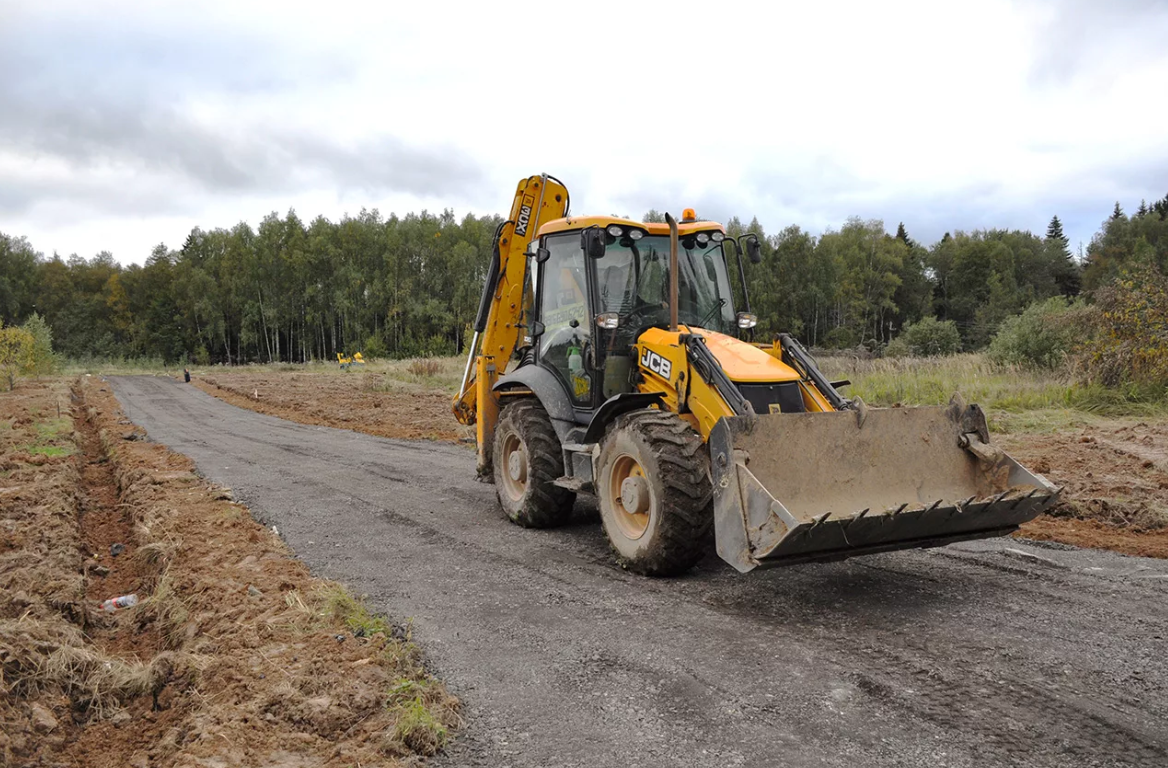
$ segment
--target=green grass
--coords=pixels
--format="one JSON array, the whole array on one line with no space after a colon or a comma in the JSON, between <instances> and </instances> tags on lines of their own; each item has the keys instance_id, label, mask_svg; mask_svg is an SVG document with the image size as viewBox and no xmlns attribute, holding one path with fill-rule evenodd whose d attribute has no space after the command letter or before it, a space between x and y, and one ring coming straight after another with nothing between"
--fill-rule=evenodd
<instances>
[{"instance_id":1,"label":"green grass","mask_svg":"<svg viewBox=\"0 0 1168 768\"><path fill-rule=\"evenodd\" d=\"M66 359L61 363L60 372L67 376L75 376L87 374L97 375L150 374L182 372L182 364L165 364L161 358L91 357L93 358L82 358Z\"/></svg>"},{"instance_id":2,"label":"green grass","mask_svg":"<svg viewBox=\"0 0 1168 768\"><path fill-rule=\"evenodd\" d=\"M239 366L187 366L194 377L214 376L219 373L290 373L306 375L338 375L351 376L361 380L364 387L372 391L397 392L414 392L439 390L453 394L461 382L466 357L451 357L392 359L378 359L343 370L335 361L316 361L305 363L248 364ZM69 360L64 363L62 370L68 376L85 375L130 375L139 374L181 376L184 366L180 364L166 364L159 359L100 359ZM418 360L432 361L431 365L417 365ZM433 373L423 371L432 367Z\"/></svg>"},{"instance_id":3,"label":"green grass","mask_svg":"<svg viewBox=\"0 0 1168 768\"><path fill-rule=\"evenodd\" d=\"M26 453L32 455L43 455L52 457L70 455L76 451L71 447L53 446L43 446L27 445L17 447L17 451Z\"/></svg>"},{"instance_id":4,"label":"green grass","mask_svg":"<svg viewBox=\"0 0 1168 768\"><path fill-rule=\"evenodd\" d=\"M63 436L68 436L72 431L72 421L69 417L64 416L60 417L54 417L37 422L34 426L39 440L46 441L58 440Z\"/></svg>"},{"instance_id":5,"label":"green grass","mask_svg":"<svg viewBox=\"0 0 1168 768\"><path fill-rule=\"evenodd\" d=\"M441 390L454 395L461 383L466 361L463 357L427 358L431 362L430 366L416 366L416 360L404 360L386 361L374 364L370 371L381 376L381 381L374 387L379 391ZM429 367L434 369L433 373L420 373L416 371Z\"/></svg>"},{"instance_id":6,"label":"green grass","mask_svg":"<svg viewBox=\"0 0 1168 768\"><path fill-rule=\"evenodd\" d=\"M446 744L449 736L448 729L435 717L426 704L421 693L403 702L389 704L398 716L394 729L393 738L417 754L428 756L435 754Z\"/></svg>"},{"instance_id":7,"label":"green grass","mask_svg":"<svg viewBox=\"0 0 1168 768\"><path fill-rule=\"evenodd\" d=\"M69 417L41 417L39 411L30 412L37 420L31 425L31 429L23 430L22 438L33 437L33 441L13 446L15 451L33 455L43 455L52 457L72 455L76 452L76 446L72 438L73 433L72 422ZM3 430L0 435L6 439L15 439L16 431L11 422L7 422L8 428Z\"/></svg>"},{"instance_id":8,"label":"green grass","mask_svg":"<svg viewBox=\"0 0 1168 768\"><path fill-rule=\"evenodd\" d=\"M371 613L364 603L339 584L331 584L318 595L321 613L328 617L342 621L344 625L358 637L369 637L375 634L382 634L387 638L393 637L392 627L384 618Z\"/></svg>"},{"instance_id":9,"label":"green grass","mask_svg":"<svg viewBox=\"0 0 1168 768\"><path fill-rule=\"evenodd\" d=\"M872 406L886 407L898 404L906 406L945 405L954 393L960 393L967 402L980 404L988 413L992 427L998 431L1048 431L1089 424L1104 418L1127 417L1151 418L1168 417L1168 397L1163 390L1133 387L1113 388L1080 384L1066 374L994 364L981 354L963 354L948 357L926 358L886 358L863 360L851 357L821 357L818 362L825 375L832 380L848 379L853 383L843 391L847 396L858 396Z\"/></svg>"}]
</instances>

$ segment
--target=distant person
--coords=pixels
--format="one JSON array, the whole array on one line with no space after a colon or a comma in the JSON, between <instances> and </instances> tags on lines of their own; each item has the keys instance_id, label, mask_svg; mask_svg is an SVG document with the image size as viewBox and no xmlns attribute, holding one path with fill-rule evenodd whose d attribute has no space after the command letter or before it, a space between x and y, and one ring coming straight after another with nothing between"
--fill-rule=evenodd
<instances>
[{"instance_id":1,"label":"distant person","mask_svg":"<svg viewBox=\"0 0 1168 768\"><path fill-rule=\"evenodd\" d=\"M190 369L184 368L184 379L187 384L191 381L191 376L189 370Z\"/></svg>"}]
</instances>

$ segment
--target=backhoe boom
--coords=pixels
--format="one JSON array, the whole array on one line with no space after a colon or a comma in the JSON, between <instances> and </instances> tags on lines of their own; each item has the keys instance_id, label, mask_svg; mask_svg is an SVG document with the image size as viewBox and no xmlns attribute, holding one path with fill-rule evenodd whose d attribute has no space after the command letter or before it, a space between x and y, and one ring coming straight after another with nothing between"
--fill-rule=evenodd
<instances>
[{"instance_id":1,"label":"backhoe boom","mask_svg":"<svg viewBox=\"0 0 1168 768\"><path fill-rule=\"evenodd\" d=\"M474 334L462 383L452 406L459 423L476 426L479 473L490 472L489 446L492 442L499 409L492 387L505 369L512 354L521 340L530 343L530 318L524 318L524 294L528 260L527 249L542 223L567 216L570 200L568 190L560 181L546 174L530 176L518 183L508 219L496 230L490 263L474 327Z\"/></svg>"}]
</instances>

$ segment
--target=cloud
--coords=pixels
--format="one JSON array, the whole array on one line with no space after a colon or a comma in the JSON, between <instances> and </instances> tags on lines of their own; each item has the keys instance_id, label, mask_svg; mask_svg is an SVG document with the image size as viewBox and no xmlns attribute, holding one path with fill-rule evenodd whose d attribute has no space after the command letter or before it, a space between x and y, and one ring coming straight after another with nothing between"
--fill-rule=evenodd
<instances>
[{"instance_id":1,"label":"cloud","mask_svg":"<svg viewBox=\"0 0 1168 768\"><path fill-rule=\"evenodd\" d=\"M641 215L647 210L693 207L710 218L757 217L771 233L793 223L817 234L853 215L904 223L924 243L948 231L990 226L1041 229L1058 213L1072 241L1089 239L1117 198L1130 210L1143 198L1162 197L1168 154L1157 109L1168 70L1168 3L1031 0L801 4L724 1L716 8L680 0L665 14L647 5L597 0L589 9L639 32L580 35L574 9L455 1L445 4L238 2L0 0L0 71L17 75L0 79L0 222L6 231L28 234L38 248L142 256L161 238L180 242L191 226L225 226L294 207L307 217L375 207L389 213L441 207L490 215L507 209L516 179L543 170L558 174L572 189L574 211ZM527 54L543 45L556 58Z\"/></svg>"},{"instance_id":2,"label":"cloud","mask_svg":"<svg viewBox=\"0 0 1168 768\"><path fill-rule=\"evenodd\" d=\"M20 77L0 79L0 153L26 159L21 187L0 194L0 212L25 212L48 197L70 199L102 214L117 208L147 213L168 207L144 201L139 189L170 188L170 196L190 203L199 195L291 196L310 189L360 189L371 195L394 193L434 196L474 189L485 177L480 165L461 150L449 145L416 143L373 130L352 138L332 135L319 126L239 105L258 104L326 90L351 78L356 63L344 52L300 48L291 42L196 22L128 25L87 18L68 21L33 18L0 34L0 71L20 73ZM71 178L38 176L37 168L63 165L72 170Z\"/></svg>"},{"instance_id":3,"label":"cloud","mask_svg":"<svg viewBox=\"0 0 1168 768\"><path fill-rule=\"evenodd\" d=\"M1081 77L1093 80L1098 87L1108 87L1122 72L1165 57L1164 41L1168 34L1168 3L1157 0L1027 0L1019 5L1030 17L1035 53L1030 73L1031 80L1038 86L1064 86Z\"/></svg>"}]
</instances>

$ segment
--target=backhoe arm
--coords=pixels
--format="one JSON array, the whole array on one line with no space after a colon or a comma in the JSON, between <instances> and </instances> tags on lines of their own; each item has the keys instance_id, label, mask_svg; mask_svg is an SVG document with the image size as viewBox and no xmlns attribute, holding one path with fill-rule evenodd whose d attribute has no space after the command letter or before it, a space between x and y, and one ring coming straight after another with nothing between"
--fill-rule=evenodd
<instances>
[{"instance_id":1,"label":"backhoe arm","mask_svg":"<svg viewBox=\"0 0 1168 768\"><path fill-rule=\"evenodd\" d=\"M523 330L523 296L528 259L526 254L529 244L542 224L568 215L569 195L565 185L544 173L519 181L508 219L496 231L490 262L474 327L474 334L462 383L453 403L454 414L460 423L476 426L479 474L489 470L489 453L499 409L492 387L505 369Z\"/></svg>"}]
</instances>

